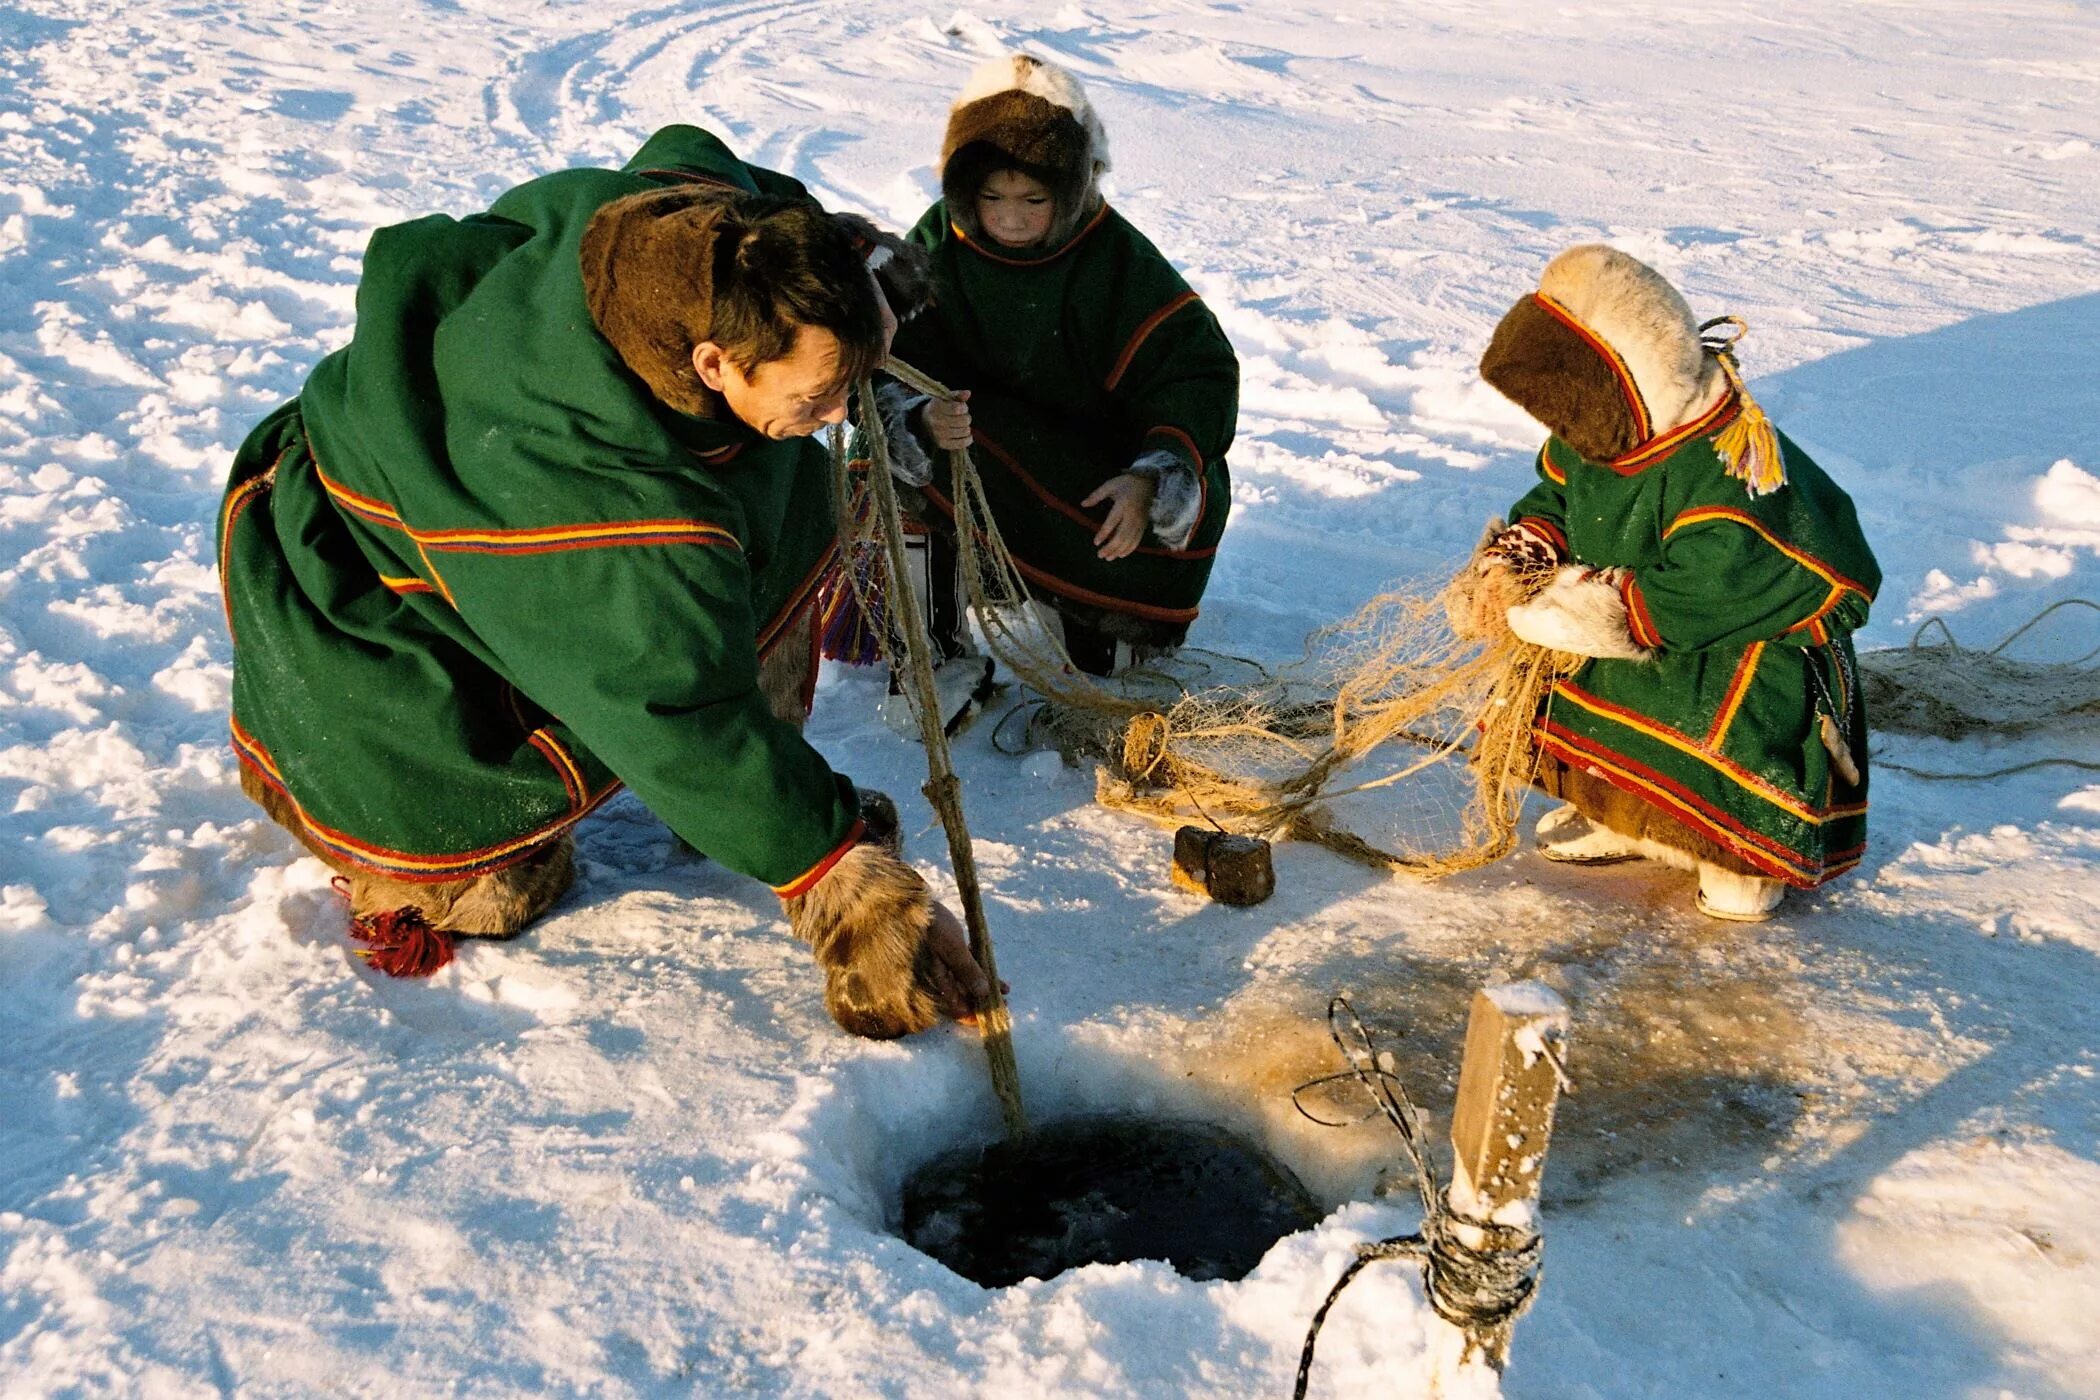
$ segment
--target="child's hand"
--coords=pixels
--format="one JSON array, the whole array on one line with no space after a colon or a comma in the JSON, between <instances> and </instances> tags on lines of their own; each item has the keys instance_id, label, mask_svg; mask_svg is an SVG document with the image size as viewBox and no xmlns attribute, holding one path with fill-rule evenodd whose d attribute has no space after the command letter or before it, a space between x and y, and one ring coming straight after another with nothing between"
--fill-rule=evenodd
<instances>
[{"instance_id":1,"label":"child's hand","mask_svg":"<svg viewBox=\"0 0 2100 1400\"><path fill-rule=\"evenodd\" d=\"M967 403L969 392L964 390L952 399L931 399L924 406L920 414L926 432L937 448L950 450L967 449L971 444L971 420Z\"/></svg>"},{"instance_id":2,"label":"child's hand","mask_svg":"<svg viewBox=\"0 0 2100 1400\"><path fill-rule=\"evenodd\" d=\"M1081 502L1083 508L1110 502L1108 515L1094 538L1099 557L1106 561L1118 560L1134 552L1142 540L1157 485L1151 478L1125 473L1110 479Z\"/></svg>"}]
</instances>

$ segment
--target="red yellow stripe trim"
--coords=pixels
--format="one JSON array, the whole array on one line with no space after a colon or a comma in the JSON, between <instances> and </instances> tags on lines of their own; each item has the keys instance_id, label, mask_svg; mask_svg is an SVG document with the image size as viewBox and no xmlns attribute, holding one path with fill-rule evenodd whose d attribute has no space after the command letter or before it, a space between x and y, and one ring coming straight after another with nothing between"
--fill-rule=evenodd
<instances>
[{"instance_id":1,"label":"red yellow stripe trim","mask_svg":"<svg viewBox=\"0 0 2100 1400\"><path fill-rule=\"evenodd\" d=\"M1119 355L1103 386L1104 392L1113 392L1140 348L1160 324L1182 308L1200 299L1193 290L1185 290L1146 317L1138 326Z\"/></svg>"},{"instance_id":2,"label":"red yellow stripe trim","mask_svg":"<svg viewBox=\"0 0 2100 1400\"><path fill-rule=\"evenodd\" d=\"M231 565L234 532L239 516L252 503L255 496L272 485L277 468L292 448L287 447L266 471L248 480L229 492L222 506L218 563L223 607L226 617L229 640L234 639L234 625L231 594Z\"/></svg>"},{"instance_id":3,"label":"red yellow stripe trim","mask_svg":"<svg viewBox=\"0 0 2100 1400\"><path fill-rule=\"evenodd\" d=\"M1748 646L1739 661L1714 721L1704 741L1704 748L1718 752L1739 710L1767 646L1767 642L1760 640Z\"/></svg>"},{"instance_id":4,"label":"red yellow stripe trim","mask_svg":"<svg viewBox=\"0 0 2100 1400\"><path fill-rule=\"evenodd\" d=\"M1539 517L1523 517L1515 522L1515 526L1532 534L1550 546L1559 558L1566 559L1571 553L1565 534L1550 521Z\"/></svg>"},{"instance_id":5,"label":"red yellow stripe trim","mask_svg":"<svg viewBox=\"0 0 2100 1400\"><path fill-rule=\"evenodd\" d=\"M1540 746L1570 765L1592 769L1611 782L1660 806L1757 868L1798 888L1813 888L1855 867L1863 856L1864 844L1832 855L1818 867L1762 833L1755 832L1669 777L1548 722L1540 728Z\"/></svg>"},{"instance_id":6,"label":"red yellow stripe trim","mask_svg":"<svg viewBox=\"0 0 2100 1400\"><path fill-rule=\"evenodd\" d=\"M1542 446L1537 459L1537 468L1541 475L1553 484L1564 487L1567 483L1566 473L1553 460L1549 447Z\"/></svg>"},{"instance_id":7,"label":"red yellow stripe trim","mask_svg":"<svg viewBox=\"0 0 2100 1400\"><path fill-rule=\"evenodd\" d=\"M1620 588L1622 600L1627 609L1630 633L1639 645L1652 649L1662 648L1663 643L1634 573L1629 569L1621 579Z\"/></svg>"},{"instance_id":8,"label":"red yellow stripe trim","mask_svg":"<svg viewBox=\"0 0 2100 1400\"><path fill-rule=\"evenodd\" d=\"M1644 442L1627 453L1604 464L1609 469L1621 476L1634 475L1668 456L1687 442L1718 432L1741 410L1740 396L1731 392L1705 413L1678 428Z\"/></svg>"},{"instance_id":9,"label":"red yellow stripe trim","mask_svg":"<svg viewBox=\"0 0 2100 1400\"><path fill-rule=\"evenodd\" d=\"M710 522L691 519L659 519L499 529L422 530L408 525L391 505L354 491L331 478L316 465L316 475L332 498L363 520L403 532L424 551L497 555L530 554L631 545L698 544L741 549L740 543L732 532ZM435 583L443 590L442 578Z\"/></svg>"},{"instance_id":10,"label":"red yellow stripe trim","mask_svg":"<svg viewBox=\"0 0 2100 1400\"><path fill-rule=\"evenodd\" d=\"M304 833L349 865L409 883L431 883L466 878L502 868L528 858L619 790L621 784L614 780L597 794L574 800L568 813L518 837L473 851L435 855L407 853L372 845L315 821L292 794L269 751L234 718L230 725L237 758L283 796L300 820Z\"/></svg>"},{"instance_id":11,"label":"red yellow stripe trim","mask_svg":"<svg viewBox=\"0 0 2100 1400\"><path fill-rule=\"evenodd\" d=\"M794 898L806 893L818 883L848 852L865 839L866 829L864 820L856 819L845 840L806 872L787 884L771 887L782 900Z\"/></svg>"},{"instance_id":12,"label":"red yellow stripe trim","mask_svg":"<svg viewBox=\"0 0 2100 1400\"><path fill-rule=\"evenodd\" d=\"M1864 813L1865 803L1823 808L1812 807L1758 775L1711 751L1685 734L1635 712L1603 700L1565 679L1555 684L1553 695L1676 749L1708 766L1720 775L1769 804L1806 823L1818 825L1830 820Z\"/></svg>"},{"instance_id":13,"label":"red yellow stripe trim","mask_svg":"<svg viewBox=\"0 0 2100 1400\"><path fill-rule=\"evenodd\" d=\"M1734 507L1711 506L1691 508L1679 514L1663 531L1666 540L1682 528L1712 520L1726 520L1741 525L1757 534L1773 547L1841 592L1849 590L1870 601L1873 595L1868 589L1817 558L1781 539L1749 512ZM1815 616L1819 617L1833 607L1837 599L1827 601Z\"/></svg>"}]
</instances>

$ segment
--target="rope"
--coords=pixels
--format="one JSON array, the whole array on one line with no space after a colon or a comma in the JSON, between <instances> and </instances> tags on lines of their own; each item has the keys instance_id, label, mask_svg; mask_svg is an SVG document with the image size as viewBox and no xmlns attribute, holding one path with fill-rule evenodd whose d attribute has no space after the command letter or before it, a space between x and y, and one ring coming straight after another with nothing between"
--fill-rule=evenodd
<instances>
[{"instance_id":1,"label":"rope","mask_svg":"<svg viewBox=\"0 0 2100 1400\"><path fill-rule=\"evenodd\" d=\"M1330 1036L1351 1067L1304 1083L1292 1091L1293 1105L1302 1116L1323 1126L1344 1127L1381 1115L1396 1129L1412 1167L1424 1217L1419 1231L1363 1245L1313 1315L1300 1356L1294 1400L1305 1400L1319 1334L1340 1295L1367 1265L1383 1260L1406 1259L1420 1264L1426 1298L1438 1315L1465 1332L1465 1359L1482 1356L1499 1372L1505 1365L1514 1324L1531 1305L1542 1275L1542 1239L1534 1229L1473 1220L1457 1213L1439 1187L1427 1150L1424 1118L1396 1073L1384 1068L1366 1027L1348 1000L1338 995L1329 1003ZM1356 1118L1338 1121L1320 1117L1306 1107L1301 1096L1313 1088L1354 1080L1368 1093L1374 1106Z\"/></svg>"},{"instance_id":2,"label":"rope","mask_svg":"<svg viewBox=\"0 0 2100 1400\"><path fill-rule=\"evenodd\" d=\"M919 618L917 599L906 582L908 565L899 505L891 475L885 431L871 384L863 378L858 387L863 423L871 451L870 487L875 517L879 520L888 579L887 605L894 609L928 766L928 779L921 789L942 820L973 954L990 987L977 1019L986 1047L992 1081L1009 1138L1018 1140L1028 1133L1012 1040L1012 1019L1002 991L982 899L972 842L962 810L961 793L943 726L927 636ZM834 476L846 475L842 428L833 429ZM863 608L866 604L858 569L851 567L850 547L847 576ZM845 481L837 480L842 521L849 517L843 509Z\"/></svg>"},{"instance_id":3,"label":"rope","mask_svg":"<svg viewBox=\"0 0 2100 1400\"><path fill-rule=\"evenodd\" d=\"M1303 693L1298 678L1218 653L1261 677L1252 683L1211 683L1198 691L1180 678L1131 667L1111 691L1076 669L1056 633L1030 624L1032 592L1000 534L968 449L947 449L948 501L970 607L992 655L1041 700L1023 721L997 726L993 742L1005 753L1017 731L1104 759L1095 794L1101 804L1177 827L1193 812L1212 825L1241 835L1311 841L1367 867L1431 877L1477 868L1515 849L1520 805L1538 763L1532 721L1567 660L1505 635L1486 643L1457 640L1445 625L1441 595L1393 593L1376 598L1354 618L1315 634L1334 673ZM1326 804L1335 796L1387 787L1454 759L1469 760L1470 795L1453 814L1458 830L1386 850L1337 825ZM1346 771L1394 737L1423 745L1429 755L1387 778L1332 791ZM892 357L883 372L916 393L953 399L950 388ZM1165 682L1159 695L1131 693L1150 674Z\"/></svg>"}]
</instances>

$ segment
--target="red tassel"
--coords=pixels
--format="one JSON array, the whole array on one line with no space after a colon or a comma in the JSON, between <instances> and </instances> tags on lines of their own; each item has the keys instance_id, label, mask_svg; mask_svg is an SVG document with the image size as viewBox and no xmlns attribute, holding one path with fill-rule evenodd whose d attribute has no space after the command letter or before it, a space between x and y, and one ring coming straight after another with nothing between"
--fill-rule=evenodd
<instances>
[{"instance_id":1,"label":"red tassel","mask_svg":"<svg viewBox=\"0 0 2100 1400\"><path fill-rule=\"evenodd\" d=\"M454 939L448 932L431 927L418 907L403 907L365 916L353 916L350 925L351 938L368 946L356 951L373 969L394 977L427 977L454 959Z\"/></svg>"}]
</instances>

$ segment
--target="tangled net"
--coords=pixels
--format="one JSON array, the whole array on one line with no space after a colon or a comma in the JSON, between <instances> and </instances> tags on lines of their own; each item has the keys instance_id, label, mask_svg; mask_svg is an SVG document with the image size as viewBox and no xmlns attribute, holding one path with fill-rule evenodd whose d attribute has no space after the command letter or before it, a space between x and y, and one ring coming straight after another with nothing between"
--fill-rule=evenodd
<instances>
[{"instance_id":1,"label":"tangled net","mask_svg":"<svg viewBox=\"0 0 2100 1400\"><path fill-rule=\"evenodd\" d=\"M2081 720L2100 720L2100 645L2067 662L2026 661L2007 654L2012 645L2058 611L2077 608L2100 615L2100 602L2071 597L2049 605L1988 649L1961 646L1944 620L1934 617L1921 625L1907 646L1861 653L1862 684L1875 729L1956 740L1976 734L2018 735Z\"/></svg>"},{"instance_id":2,"label":"tangled net","mask_svg":"<svg viewBox=\"0 0 2100 1400\"><path fill-rule=\"evenodd\" d=\"M1103 805L1174 826L1198 821L1241 835L1314 842L1363 865L1434 877L1482 866L1515 849L1519 810L1539 760L1530 730L1549 687L1581 661L1519 640L1505 632L1485 642L1458 638L1447 618L1442 588L1400 589L1375 598L1350 619L1312 634L1303 659L1277 672L1231 658L1214 658L1241 674L1227 682L1206 679L1200 651L1098 682L1073 666L1056 627L1045 624L1001 535L968 452L949 453L956 540L971 609L993 656L1039 698L1026 712L1032 739L1101 760L1096 797ZM863 617L878 617L885 585L864 483L855 480L840 436L834 437L834 471L846 546L845 580ZM1411 782L1412 810L1438 813L1382 847L1342 823L1333 800ZM862 415L872 472L887 472L890 452L878 414ZM917 392L950 397L947 388L892 359L885 371ZM1374 753L1388 759L1381 772L1364 773ZM895 639L884 636L880 649L894 661ZM1542 587L1551 570L1521 583Z\"/></svg>"}]
</instances>

